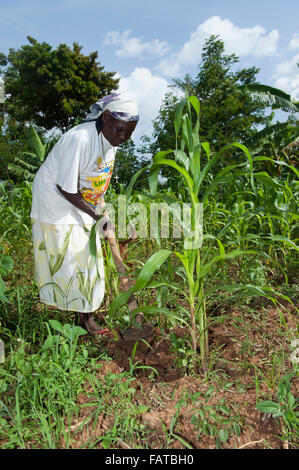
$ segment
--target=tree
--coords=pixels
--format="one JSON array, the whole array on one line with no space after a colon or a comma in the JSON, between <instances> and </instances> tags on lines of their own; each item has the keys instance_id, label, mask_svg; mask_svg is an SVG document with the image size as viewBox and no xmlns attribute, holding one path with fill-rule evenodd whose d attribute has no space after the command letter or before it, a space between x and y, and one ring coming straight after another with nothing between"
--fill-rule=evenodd
<instances>
[{"instance_id":1,"label":"tree","mask_svg":"<svg viewBox=\"0 0 299 470\"><path fill-rule=\"evenodd\" d=\"M298 110L298 103L291 102L290 96L282 91L256 83L256 76L259 70L254 67L246 69L236 70L235 66L239 59L235 54L224 55L224 42L212 35L204 44L198 75L193 79L189 74L182 80L173 80L172 88L188 95L196 95L200 102L200 123L199 136L201 142L209 141L211 153L217 152L221 148L233 142L243 143L248 146L249 150L261 150L266 151L265 155L273 156L273 136L275 131L275 144L278 152L293 139L297 128L292 116L287 124L273 125L274 112L267 116L266 112L270 107L274 109L280 108L290 112ZM178 99L174 93L167 93L154 124L154 140L149 147L152 153L175 148L175 135L173 127L173 122ZM168 177L168 182L174 190L180 184L176 174L171 169L163 170L163 176ZM212 171L218 171L228 158L233 158L235 164L239 158L238 152L234 151L233 155L225 152Z\"/></svg>"},{"instance_id":2,"label":"tree","mask_svg":"<svg viewBox=\"0 0 299 470\"><path fill-rule=\"evenodd\" d=\"M149 163L150 157L148 157L148 161L145 156L140 155L136 155L136 150L134 142L132 139L130 139L119 146L116 156L112 179L112 186L119 184L123 185L125 189L129 184L131 179L136 172L145 166ZM144 185L147 174L148 173L144 173L141 178L138 179L134 187L136 189L140 188ZM116 185L116 191L118 188Z\"/></svg>"},{"instance_id":3,"label":"tree","mask_svg":"<svg viewBox=\"0 0 299 470\"><path fill-rule=\"evenodd\" d=\"M186 94L197 96L200 102L200 140L209 142L213 151L217 151L225 145L234 141L242 142L253 134L257 126L266 124L267 120L265 114L266 104L255 100L250 94L246 94L240 90L239 85L248 85L256 81L255 77L259 70L255 67L233 71L233 67L239 60L235 54L224 55L224 42L212 35L204 45L198 74L194 80L189 74L182 80L173 80L173 87ZM154 135L155 141L151 149L155 151L174 148L175 143L173 130L170 138L166 138L173 120L178 99L171 92L165 98L154 127Z\"/></svg>"},{"instance_id":4,"label":"tree","mask_svg":"<svg viewBox=\"0 0 299 470\"><path fill-rule=\"evenodd\" d=\"M118 87L118 79L113 78L115 72L105 72L103 67L97 61L98 53L94 52L86 56L81 53L82 46L75 42L72 49L65 44L61 44L55 49L45 42L41 43L28 35L29 45L24 45L18 50L10 49L7 57L0 53L1 65L6 65L4 73L6 95L5 112L12 118L23 125L26 121L49 130L57 126L63 133L74 125L76 121L84 116L91 104Z\"/></svg>"}]
</instances>

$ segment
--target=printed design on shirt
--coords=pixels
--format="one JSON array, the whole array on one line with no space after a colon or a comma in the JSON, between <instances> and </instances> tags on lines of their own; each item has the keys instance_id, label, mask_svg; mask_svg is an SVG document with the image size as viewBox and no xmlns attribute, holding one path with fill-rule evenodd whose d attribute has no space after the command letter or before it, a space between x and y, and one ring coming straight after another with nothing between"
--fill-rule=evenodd
<instances>
[{"instance_id":1,"label":"printed design on shirt","mask_svg":"<svg viewBox=\"0 0 299 470\"><path fill-rule=\"evenodd\" d=\"M96 173L96 175L87 177L86 181L89 187L84 187L80 189L80 191L84 199L93 207L97 206L103 197L107 190L110 182L113 170L114 162L111 162L106 165L103 163L101 157L97 161L97 166L93 173Z\"/></svg>"}]
</instances>

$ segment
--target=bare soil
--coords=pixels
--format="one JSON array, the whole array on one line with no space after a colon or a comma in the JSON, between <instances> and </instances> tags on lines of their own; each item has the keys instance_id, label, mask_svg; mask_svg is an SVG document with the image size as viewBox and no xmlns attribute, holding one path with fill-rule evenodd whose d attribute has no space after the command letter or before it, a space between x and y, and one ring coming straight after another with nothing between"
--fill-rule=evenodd
<instances>
[{"instance_id":1,"label":"bare soil","mask_svg":"<svg viewBox=\"0 0 299 470\"><path fill-rule=\"evenodd\" d=\"M112 374L120 374L125 371L129 371L133 363L141 368L134 370L132 385L135 389L134 402L136 406L144 405L146 411L139 413L138 420L147 431L147 439L136 438L127 442L118 438L115 448L181 449L188 447L195 449L216 449L220 428L229 430L229 438L224 442L220 442L220 448L274 449L297 448L297 443L282 441L283 422L258 411L256 405L258 401L276 399L277 386L286 369L291 370L292 365L273 360L275 354L285 353L285 357L289 357L289 340L286 331L295 331L297 322L295 310L289 307L282 309L286 324L282 325L278 310L269 306L263 307L262 302L258 301L251 306L263 313L263 321L258 322L248 314L244 317L237 311L231 312L231 319L220 324L215 323L210 326L209 333L211 359L205 375L191 366L183 368L170 338L170 333L174 333L177 338L188 337L189 333L186 329L178 328L171 332L162 331L156 326L154 336L145 342L140 341L135 352L133 344L129 345L106 339L102 339L102 345L111 357L111 361L101 360L95 373L104 381ZM95 407L86 405L91 402L96 393L91 385L86 384L85 393L78 397L78 418L71 423L71 429L74 433L74 438L71 444L72 448L84 448L87 442L98 441L96 447L101 448L101 442L98 438L105 435L113 426L114 416L100 412L96 421L86 419L94 413ZM292 392L298 399L299 393L299 383L292 383ZM107 392L106 401L113 405L113 399ZM146 366L156 369L155 373ZM229 416L224 412L229 408Z\"/></svg>"}]
</instances>

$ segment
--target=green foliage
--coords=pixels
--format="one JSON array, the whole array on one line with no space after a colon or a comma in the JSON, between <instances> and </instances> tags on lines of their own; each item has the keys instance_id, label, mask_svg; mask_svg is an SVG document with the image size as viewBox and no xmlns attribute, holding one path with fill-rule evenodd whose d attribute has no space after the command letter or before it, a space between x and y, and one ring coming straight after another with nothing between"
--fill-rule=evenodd
<instances>
[{"instance_id":1,"label":"green foliage","mask_svg":"<svg viewBox=\"0 0 299 470\"><path fill-rule=\"evenodd\" d=\"M0 400L0 411L1 435L8 437L8 447L26 447L26 440L41 443L48 448L53 448L59 445L61 433L66 432L66 426L60 414L67 408L72 415L75 409L75 398L82 388L81 383L87 376L87 372L83 373L81 368L86 369L88 362L88 351L84 348L77 346L80 331L76 331L78 327L63 325L53 320L53 326L63 331L58 335L52 335L48 322L46 326L49 334L45 344L38 352L29 355L31 344L20 339L17 348L12 353L7 355L4 366L0 371L0 386L1 396L9 388L15 388L13 396L8 397L5 404ZM13 425L7 420L7 416L11 418ZM34 423L34 426L28 426L27 422Z\"/></svg>"},{"instance_id":2,"label":"green foliage","mask_svg":"<svg viewBox=\"0 0 299 470\"><path fill-rule=\"evenodd\" d=\"M0 245L0 299L0 303L3 302L8 303L9 301L6 296L5 293L6 286L3 277L7 276L8 273L13 270L14 264L13 259L8 255L4 253L4 249Z\"/></svg>"},{"instance_id":3,"label":"green foliage","mask_svg":"<svg viewBox=\"0 0 299 470\"><path fill-rule=\"evenodd\" d=\"M32 199L31 187L32 183L25 181L19 185L15 185L12 181L7 181L0 184L0 217L1 223L0 238L0 242L4 241L10 244L17 241L22 243L25 240L31 239L31 223L30 214Z\"/></svg>"},{"instance_id":4,"label":"green foliage","mask_svg":"<svg viewBox=\"0 0 299 470\"><path fill-rule=\"evenodd\" d=\"M253 155L266 155L277 159L278 153L298 136L298 124L293 116L287 123L273 124L274 113L267 117L266 112L272 106L292 112L298 105L291 102L289 95L282 91L256 83L256 76L259 70L254 67L247 69L235 70L235 66L238 62L238 58L235 54L229 55L224 55L224 42L212 35L205 43L197 76L193 78L187 74L184 80L174 80L174 92L167 94L160 109L159 114L154 124L153 142L147 147L153 154L161 150L175 148L175 137L172 131L172 126L179 101L176 91L184 94L187 89L188 96L193 95L199 99L201 111L199 133L199 139L203 142L209 142L211 153L215 153L225 146L233 142L245 144ZM213 167L212 174L222 168L228 158L237 163L242 162L242 153L234 151L224 154ZM178 176L171 167L162 168L162 175L168 178L168 183L176 192L180 183ZM279 159L285 160L284 155L280 153ZM260 92L257 94L257 86Z\"/></svg>"},{"instance_id":5,"label":"green foliage","mask_svg":"<svg viewBox=\"0 0 299 470\"><path fill-rule=\"evenodd\" d=\"M281 379L278 385L277 396L277 401L270 400L262 401L257 404L257 409L262 412L272 416L277 419L282 418L284 425L284 434L282 437L285 439L292 438L292 433L298 431L299 421L299 400L295 398L291 390L292 380L296 374L294 371Z\"/></svg>"},{"instance_id":6,"label":"green foliage","mask_svg":"<svg viewBox=\"0 0 299 470\"><path fill-rule=\"evenodd\" d=\"M213 387L210 387L202 397L202 401L191 417L191 424L197 429L199 438L202 436L206 435L214 437L216 442L216 448L221 448L221 445L226 443L231 436L235 435L240 436L243 422L239 413L227 406L224 398L220 398L216 405L212 405L208 404L210 397L217 394ZM198 399L198 394L194 394L194 401Z\"/></svg>"},{"instance_id":7,"label":"green foliage","mask_svg":"<svg viewBox=\"0 0 299 470\"><path fill-rule=\"evenodd\" d=\"M6 92L8 96L5 102L5 111L18 122L30 122L49 130L57 126L61 131L65 131L74 125L75 120L85 115L86 111L93 102L117 88L118 80L113 78L114 72L105 72L103 67L97 61L97 51L86 56L80 52L82 48L78 43L74 43L72 49L65 44L61 44L55 49L45 42L41 43L28 35L29 45L24 45L18 50L10 49L7 59L8 64L4 74Z\"/></svg>"},{"instance_id":8,"label":"green foliage","mask_svg":"<svg viewBox=\"0 0 299 470\"><path fill-rule=\"evenodd\" d=\"M230 361L221 356L221 345L215 353L213 341L208 343L207 332L211 325L231 320L241 329L246 326L242 341L233 345L239 347L238 354L249 357L257 346L247 338L255 316L257 330L267 332L268 319L259 306L245 315L250 296L263 296L277 308L282 331L294 337L292 314L286 322L279 300L291 306L291 282L298 248L298 172L294 164L297 151L295 118L278 125L271 125L272 116L267 121L268 127L259 132L253 128L264 115L265 104L235 88L242 83L250 85L255 78L256 68L232 74L231 69L237 62L236 56L224 56L221 42L214 38L207 42L204 61L210 74L201 68L198 77L202 91L181 101L170 94L160 115L164 131L158 135L162 150L156 154L150 167L143 168L144 162L137 160L134 144L129 142L120 148L114 173L120 177L106 196L111 202L118 197L116 190L127 196L127 202L143 202L148 212L150 201L167 203L204 202L203 245L198 249L186 250L181 240L148 239L129 246L128 274L136 279L130 291L119 295L119 283L109 250L105 261L108 290L105 300L105 310L109 312L108 322L116 324L129 317L121 314L131 294L139 294L138 311L157 319L161 336L171 341L177 367L194 374L199 363L208 374L199 377L198 386L204 391L191 397L195 402L191 420L200 440L204 436L214 437L216 447L231 446L230 439L243 434L244 416L237 405L230 406L223 397L216 400L216 393L230 391L237 384L227 383L216 389L207 385L213 377L220 382L220 369L240 366L239 357ZM138 405L144 382L134 389L138 373L157 375L159 371L136 357L137 342L128 361L128 372L112 374L94 373L99 366L99 350L85 335L86 331L63 319L58 322L56 310L37 306L37 291L32 276L33 266L23 260L24 246L31 251L31 183L27 181L17 184L8 180L4 160L11 163L16 155L22 155L20 177L31 178L48 151L33 130L29 148L25 131L11 118L0 136L1 173L6 181L0 184L0 240L6 248L0 255L1 338L5 339L5 363L0 369L0 425L2 446L11 448L40 447L51 448L60 447L62 435L67 447L85 431L97 428L99 416L109 416L110 427L85 442L86 447L101 446L105 448L122 445L122 437L134 447L134 436L149 437L141 414L151 409L153 402ZM258 366L250 358L250 367L260 374L266 387L278 389L276 397L256 404L259 410L272 415L283 424L283 438L292 442L298 427L298 404L291 388L292 374L281 378L288 366L274 352L276 345L268 330L269 340ZM180 432L181 419L188 396L182 393L169 422L161 422L167 448L180 444L191 449L191 444ZM91 411L80 422L77 398L86 383L89 394ZM158 175L165 167L172 172L168 182L177 184L160 191ZM191 90L198 84L189 78L176 85ZM91 232L90 247L93 256L97 256L94 226ZM56 52L33 41L32 46L43 54ZM251 145L231 143L238 135ZM252 388L247 373L242 386ZM230 307L238 301L234 316L230 315ZM148 173L150 191L143 190ZM15 259L13 265L11 247L22 261ZM263 389L255 376L256 393ZM272 368L266 368L269 354L272 358ZM227 107L227 122L223 121L225 116L222 107ZM10 290L6 289L5 282L8 275ZM148 438L143 445L155 445ZM0 66L7 60L0 55ZM239 112L249 113L241 119ZM66 59L61 48L62 63ZM183 330L176 332L178 324Z\"/></svg>"},{"instance_id":9,"label":"green foliage","mask_svg":"<svg viewBox=\"0 0 299 470\"><path fill-rule=\"evenodd\" d=\"M8 170L8 165L13 162L16 156L26 151L29 151L28 144L27 134L27 129L23 126L19 126L15 121L7 116L0 117L0 179L4 181L10 179L10 176Z\"/></svg>"},{"instance_id":10,"label":"green foliage","mask_svg":"<svg viewBox=\"0 0 299 470\"><path fill-rule=\"evenodd\" d=\"M55 320L49 320L49 324L46 325L48 332L48 336L43 346L43 350L50 350L52 355L52 360L61 362L62 366L65 371L69 370L73 365L77 345L79 337L88 333L85 330L79 326L75 326L69 323L62 325L59 321ZM49 326L50 325L55 332L59 333L54 335L53 335ZM83 354L86 359L88 354L86 350Z\"/></svg>"},{"instance_id":11,"label":"green foliage","mask_svg":"<svg viewBox=\"0 0 299 470\"><path fill-rule=\"evenodd\" d=\"M245 93L249 93L254 94L259 101L266 104L274 109L281 109L285 111L292 112L299 112L299 103L294 102L289 94L279 89L262 84L258 83L245 84L247 85L240 86L240 90Z\"/></svg>"},{"instance_id":12,"label":"green foliage","mask_svg":"<svg viewBox=\"0 0 299 470\"><path fill-rule=\"evenodd\" d=\"M216 266L238 258L251 257L251 261L242 261L250 283L222 287L227 292L245 291L247 295L261 295L267 297L276 303L274 291L264 284L266 279L261 258L268 259L274 248L277 264L281 257L276 255L280 249L286 261L289 252L297 252L297 248L292 230L296 220L296 198L290 184L282 184L265 172L255 171L254 163L264 161L268 157L257 157L253 159L247 148L243 145L235 142L212 154L208 142L199 142L199 129L200 103L196 97L192 96L183 101L177 106L174 122L176 149L157 152L150 169L149 184L153 200L158 197L158 176L161 168L168 165L180 175L179 193L182 201L191 203L193 216L197 205L201 200L205 214L205 230L202 238L204 250L197 247L186 248L178 244L177 250L162 249L150 257L143 266L129 292L120 294L112 303L110 310L110 317L116 313L128 300L131 294L150 286L172 288L170 279L174 272L180 272L175 265L168 272L168 277L155 282L150 282L155 273L160 272L165 262L176 257L181 264L181 274L187 287L185 296L190 306L190 320L189 327L191 331L193 353L196 349L199 341L201 362L204 369L208 351L206 304L207 300L212 291L205 291L204 287ZM212 173L220 158L233 148L243 151L246 163L228 164L217 172ZM161 307L149 306L145 307L139 306L138 310L150 314L158 313L167 314L167 309ZM297 169L282 162L277 163L286 165L292 177L297 174ZM191 218L191 230L194 234L198 222ZM189 362L185 352L185 365ZM220 222L221 230L216 228ZM197 119L192 118L194 111ZM191 360L195 361L194 353ZM223 219L219 218L220 212Z\"/></svg>"},{"instance_id":13,"label":"green foliage","mask_svg":"<svg viewBox=\"0 0 299 470\"><path fill-rule=\"evenodd\" d=\"M29 145L30 152L23 152L20 156L15 158L14 162L8 165L8 171L22 180L33 181L35 175L37 171L46 158L50 145L50 141L44 144L37 133L34 127L31 124L27 130L28 147Z\"/></svg>"},{"instance_id":14,"label":"green foliage","mask_svg":"<svg viewBox=\"0 0 299 470\"><path fill-rule=\"evenodd\" d=\"M235 141L242 142L251 135L253 126L267 123L264 115L265 105L255 102L251 96L240 92L239 85L255 82L255 77L258 72L257 68L243 69L236 72L232 70L238 59L235 54L228 56L224 54L224 43L215 36L211 36L206 42L203 48L202 58L199 68L199 72L195 79L186 74L185 80L174 80L174 87L178 88L183 94L187 88L188 95L195 95L199 99L201 108L201 119L199 132L201 141L209 141L212 151L216 151L228 144ZM154 151L161 149L174 148L174 139L170 132L178 100L174 95L168 94L161 108L160 113L156 121L154 134L155 140L153 147Z\"/></svg>"}]
</instances>

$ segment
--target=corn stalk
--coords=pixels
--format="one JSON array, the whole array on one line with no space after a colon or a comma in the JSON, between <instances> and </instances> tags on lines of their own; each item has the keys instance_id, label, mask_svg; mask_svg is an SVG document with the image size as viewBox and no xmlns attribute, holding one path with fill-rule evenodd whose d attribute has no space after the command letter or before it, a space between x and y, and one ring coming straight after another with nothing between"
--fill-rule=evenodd
<instances>
[{"instance_id":1,"label":"corn stalk","mask_svg":"<svg viewBox=\"0 0 299 470\"><path fill-rule=\"evenodd\" d=\"M227 182L237 175L249 174L252 187L254 189L252 158L246 147L237 143L229 144L211 157L210 152L209 142L200 143L199 138L200 114L200 105L198 100L194 95L178 104L174 122L174 126L176 137L176 149L157 153L154 158L150 173L150 187L152 196L156 195L159 173L162 167L166 165L171 167L180 174L183 186L187 189L191 206L191 232L195 233L197 221L195 217L196 205L202 202L205 207L208 202L208 198L219 185ZM236 250L226 253L222 242L212 235L206 234L203 240L212 239L217 242L219 249L219 254L215 256L209 261L205 262L206 258L202 258L200 248L185 249L181 252L175 251L173 252L183 265L188 284L188 298L190 309L190 316L192 343L192 347L195 353L199 345L201 364L205 371L208 354L208 331L205 300L204 280L211 270L214 264L226 259L254 252L250 251ZM203 192L202 190L205 180L215 163L223 153L233 147L237 147L245 153L247 160L245 164L233 165L228 165L217 174ZM202 149L206 155L206 164L201 169L201 155ZM192 107L196 114L195 125L192 121ZM249 162L249 171L243 168ZM170 153L174 155L174 159L169 158ZM203 194L199 200L200 190ZM234 169L235 175L230 174ZM179 147L179 133L181 134ZM187 112L184 111L187 106Z\"/></svg>"}]
</instances>

